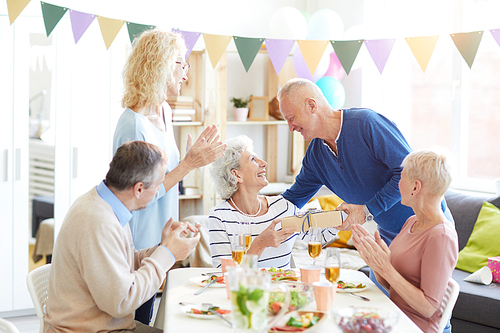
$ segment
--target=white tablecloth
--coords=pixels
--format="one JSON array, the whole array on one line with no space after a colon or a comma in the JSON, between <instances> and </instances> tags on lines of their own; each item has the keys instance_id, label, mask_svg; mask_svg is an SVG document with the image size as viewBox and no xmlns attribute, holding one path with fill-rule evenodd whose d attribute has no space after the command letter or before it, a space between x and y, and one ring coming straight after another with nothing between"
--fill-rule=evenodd
<instances>
[{"instance_id":1,"label":"white tablecloth","mask_svg":"<svg viewBox=\"0 0 500 333\"><path fill-rule=\"evenodd\" d=\"M199 295L194 295L201 287L188 281L192 277L198 276L203 273L216 271L212 268L181 268L173 270L168 273L166 287L162 299L156 321L156 327L163 328L165 332L171 332L228 333L232 332L231 327L222 320L205 320L192 318L181 312L181 306L178 302L187 302L199 304L206 302L211 303L225 309L231 309L231 303L227 296L225 288L209 288ZM336 293L333 305L335 307L350 307L348 306L393 309L400 313L398 324L392 332L422 332L405 314L370 281L366 275L358 271L341 269L340 280L359 281L368 285L368 289L360 293L372 300L368 302L364 301L345 293ZM340 332L330 315L316 332ZM309 310L317 310L314 300L304 309ZM321 280L325 279L323 274Z\"/></svg>"}]
</instances>

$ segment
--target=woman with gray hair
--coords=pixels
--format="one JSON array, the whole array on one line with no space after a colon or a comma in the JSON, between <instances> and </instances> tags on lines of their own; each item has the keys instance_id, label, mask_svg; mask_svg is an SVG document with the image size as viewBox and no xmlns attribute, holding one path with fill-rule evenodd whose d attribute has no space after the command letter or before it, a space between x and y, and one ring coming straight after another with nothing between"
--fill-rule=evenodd
<instances>
[{"instance_id":1,"label":"woman with gray hair","mask_svg":"<svg viewBox=\"0 0 500 333\"><path fill-rule=\"evenodd\" d=\"M450 278L458 257L458 238L453 224L447 220L441 208L441 201L451 182L450 166L445 154L427 150L411 152L402 162L403 169L399 183L402 204L412 208L415 214L408 219L388 248L377 231L373 239L361 225L354 225L351 230L354 244L362 257L375 273L378 282L389 290L391 300L404 312L425 332L437 332L441 316L440 307Z\"/></svg>"},{"instance_id":2,"label":"woman with gray hair","mask_svg":"<svg viewBox=\"0 0 500 333\"><path fill-rule=\"evenodd\" d=\"M241 231L241 225L244 221L250 224L252 240L246 254L257 254L260 267L289 268L292 249L297 236L304 238L306 233L296 234L293 228L281 229L276 227L283 217L293 215L298 211L297 207L280 195L276 196L269 196L259 195L259 191L269 184L266 178L266 162L258 157L253 150L252 140L246 136L242 135L226 141L227 148L223 157L212 163L210 171L217 191L224 201L212 208L209 214L209 235L213 267L220 267L221 257L231 257L231 237ZM331 241L336 233L332 227L322 230L324 243Z\"/></svg>"}]
</instances>

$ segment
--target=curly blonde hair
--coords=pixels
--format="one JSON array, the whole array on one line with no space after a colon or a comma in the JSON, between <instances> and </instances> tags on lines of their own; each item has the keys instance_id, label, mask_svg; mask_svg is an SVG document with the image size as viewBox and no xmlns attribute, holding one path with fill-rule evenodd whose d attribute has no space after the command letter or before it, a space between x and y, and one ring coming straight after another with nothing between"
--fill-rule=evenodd
<instances>
[{"instance_id":1,"label":"curly blonde hair","mask_svg":"<svg viewBox=\"0 0 500 333\"><path fill-rule=\"evenodd\" d=\"M159 105L167 99L166 91L176 66L176 59L180 56L184 57L187 49L184 40L180 34L156 29L145 31L134 40L133 49L124 67L123 73L124 89L124 94L121 105L125 108L139 108L150 105Z\"/></svg>"}]
</instances>

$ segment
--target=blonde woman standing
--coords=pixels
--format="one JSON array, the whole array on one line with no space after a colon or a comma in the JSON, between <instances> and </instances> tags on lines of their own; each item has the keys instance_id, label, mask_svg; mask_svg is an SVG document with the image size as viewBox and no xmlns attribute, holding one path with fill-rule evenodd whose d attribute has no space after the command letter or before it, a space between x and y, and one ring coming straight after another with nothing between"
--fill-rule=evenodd
<instances>
[{"instance_id":1,"label":"blonde woman standing","mask_svg":"<svg viewBox=\"0 0 500 333\"><path fill-rule=\"evenodd\" d=\"M187 143L188 150L184 159L180 161L180 155L173 132L171 108L165 100L169 97L179 96L182 82L186 80L190 64L185 62L186 46L180 34L155 29L144 32L134 40L133 49L123 70L124 90L122 106L126 108L119 120L114 134L113 145L114 152L125 142L139 140L154 144L164 151L168 158L166 175L162 185L146 209L134 212L130 223L134 244L137 249L144 249L159 243L164 225L171 218L178 222L179 214L178 184L191 170L207 165L224 155L225 145L219 141L218 131L215 125L207 127L193 145L190 135ZM143 306L136 313L136 319L146 324L150 321L154 297Z\"/></svg>"}]
</instances>

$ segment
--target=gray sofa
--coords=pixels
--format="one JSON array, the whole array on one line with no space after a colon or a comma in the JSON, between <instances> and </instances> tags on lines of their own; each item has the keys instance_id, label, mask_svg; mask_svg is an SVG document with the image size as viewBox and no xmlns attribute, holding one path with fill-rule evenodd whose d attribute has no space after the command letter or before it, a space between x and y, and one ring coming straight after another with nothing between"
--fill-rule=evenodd
<instances>
[{"instance_id":1,"label":"gray sofa","mask_svg":"<svg viewBox=\"0 0 500 333\"><path fill-rule=\"evenodd\" d=\"M460 286L460 293L453 311L451 322L453 333L463 333L500 332L500 284L493 283L487 286L463 281L463 279L471 273L455 269L453 273L453 278ZM465 247L470 236L483 202L487 201L500 208L500 197L493 198L469 196L455 191L449 190L445 197L449 208L454 218L459 241L459 251Z\"/></svg>"}]
</instances>

